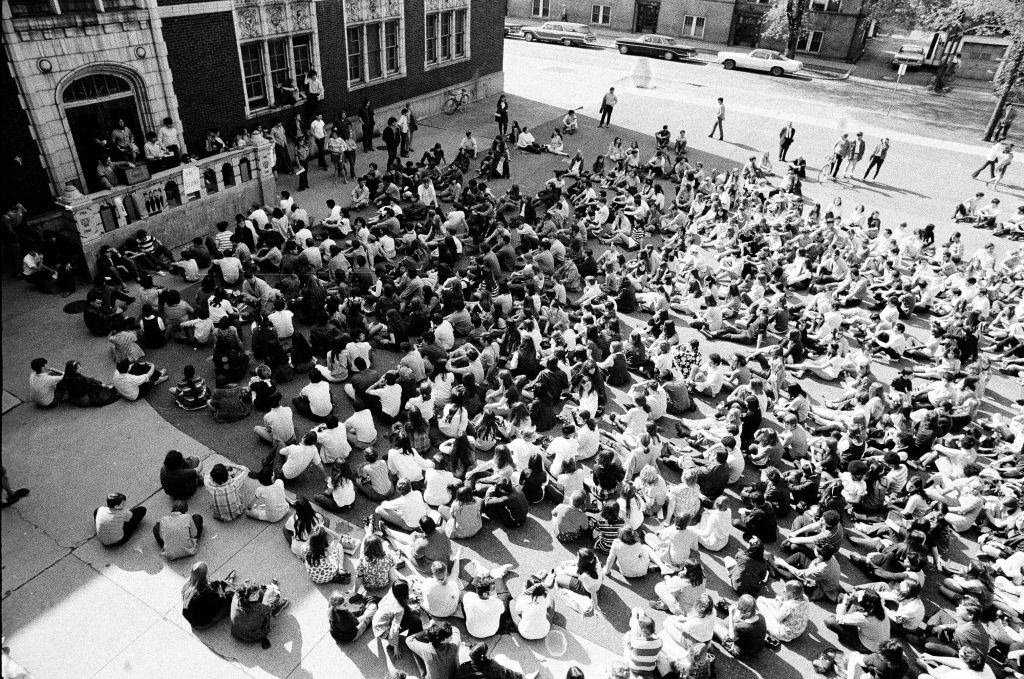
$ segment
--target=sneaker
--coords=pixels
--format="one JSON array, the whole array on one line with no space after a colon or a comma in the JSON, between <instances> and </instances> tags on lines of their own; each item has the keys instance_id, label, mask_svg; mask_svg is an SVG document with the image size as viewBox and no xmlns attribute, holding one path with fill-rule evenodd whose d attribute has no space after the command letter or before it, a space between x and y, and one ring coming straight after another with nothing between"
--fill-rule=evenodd
<instances>
[{"instance_id":1,"label":"sneaker","mask_svg":"<svg viewBox=\"0 0 1024 679\"><path fill-rule=\"evenodd\" d=\"M649 601L649 605L652 609L665 612L669 611L669 608L659 599L653 599Z\"/></svg>"},{"instance_id":2,"label":"sneaker","mask_svg":"<svg viewBox=\"0 0 1024 679\"><path fill-rule=\"evenodd\" d=\"M291 600L285 599L281 599L274 607L271 613L272 617L276 617L289 606Z\"/></svg>"},{"instance_id":3,"label":"sneaker","mask_svg":"<svg viewBox=\"0 0 1024 679\"><path fill-rule=\"evenodd\" d=\"M161 370L158 379L153 383L158 385L161 384L169 379L169 375L167 370Z\"/></svg>"}]
</instances>

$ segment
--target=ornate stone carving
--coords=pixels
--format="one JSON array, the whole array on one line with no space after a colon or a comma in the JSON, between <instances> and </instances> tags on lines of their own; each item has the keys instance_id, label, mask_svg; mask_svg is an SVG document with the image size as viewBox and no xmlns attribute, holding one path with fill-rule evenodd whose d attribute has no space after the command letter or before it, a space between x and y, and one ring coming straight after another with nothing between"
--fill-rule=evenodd
<instances>
[{"instance_id":1,"label":"ornate stone carving","mask_svg":"<svg viewBox=\"0 0 1024 679\"><path fill-rule=\"evenodd\" d=\"M399 18L403 15L403 7L402 0L345 0L345 20L348 25L384 19Z\"/></svg>"},{"instance_id":2,"label":"ornate stone carving","mask_svg":"<svg viewBox=\"0 0 1024 679\"><path fill-rule=\"evenodd\" d=\"M310 16L310 10L308 4L304 3L296 3L291 6L292 12L292 24L294 30L305 30L309 29L311 25Z\"/></svg>"},{"instance_id":3,"label":"ornate stone carving","mask_svg":"<svg viewBox=\"0 0 1024 679\"><path fill-rule=\"evenodd\" d=\"M256 6L237 10L239 31L241 39L249 39L261 37L263 33L259 10Z\"/></svg>"},{"instance_id":4,"label":"ornate stone carving","mask_svg":"<svg viewBox=\"0 0 1024 679\"><path fill-rule=\"evenodd\" d=\"M266 27L268 34L280 34L288 31L287 13L284 5L278 4L265 6Z\"/></svg>"},{"instance_id":5,"label":"ornate stone carving","mask_svg":"<svg viewBox=\"0 0 1024 679\"><path fill-rule=\"evenodd\" d=\"M424 7L426 12L431 12L436 11L469 7L470 3L469 0L424 0Z\"/></svg>"}]
</instances>

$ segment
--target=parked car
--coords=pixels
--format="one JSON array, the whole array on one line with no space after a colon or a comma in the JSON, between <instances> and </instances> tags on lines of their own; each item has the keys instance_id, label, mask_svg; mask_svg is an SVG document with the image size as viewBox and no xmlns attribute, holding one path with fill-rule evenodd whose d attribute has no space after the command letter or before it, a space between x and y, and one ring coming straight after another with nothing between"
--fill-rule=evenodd
<instances>
[{"instance_id":1,"label":"parked car","mask_svg":"<svg viewBox=\"0 0 1024 679\"><path fill-rule=\"evenodd\" d=\"M523 26L522 24L515 24L505 23L504 28L504 36L507 37L512 34L517 35L521 35L521 33Z\"/></svg>"},{"instance_id":2,"label":"parked car","mask_svg":"<svg viewBox=\"0 0 1024 679\"><path fill-rule=\"evenodd\" d=\"M671 37L651 34L636 36L630 36L619 38L614 43L621 54L634 54L659 57L669 61L676 59L694 59L697 55L697 51Z\"/></svg>"},{"instance_id":3,"label":"parked car","mask_svg":"<svg viewBox=\"0 0 1024 679\"><path fill-rule=\"evenodd\" d=\"M782 76L787 73L795 73L803 68L803 64L800 60L789 59L777 51L764 49L754 49L748 53L734 52L718 52L717 61L727 70L740 68L767 72L774 76Z\"/></svg>"},{"instance_id":4,"label":"parked car","mask_svg":"<svg viewBox=\"0 0 1024 679\"><path fill-rule=\"evenodd\" d=\"M908 68L918 68L924 65L925 59L925 49L920 46L908 44L903 44L895 54L891 61L891 65L893 69L897 69L901 64L907 64Z\"/></svg>"},{"instance_id":5,"label":"parked car","mask_svg":"<svg viewBox=\"0 0 1024 679\"><path fill-rule=\"evenodd\" d=\"M597 37L589 26L583 24L555 21L548 21L539 26L524 26L521 31L525 41L553 42L560 43L566 46L573 46L596 45Z\"/></svg>"}]
</instances>

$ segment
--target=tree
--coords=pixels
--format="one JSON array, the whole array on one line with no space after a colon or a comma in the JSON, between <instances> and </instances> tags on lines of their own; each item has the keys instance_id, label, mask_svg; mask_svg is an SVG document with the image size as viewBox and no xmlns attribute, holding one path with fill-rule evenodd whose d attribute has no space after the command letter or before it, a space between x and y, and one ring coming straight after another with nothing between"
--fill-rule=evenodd
<instances>
[{"instance_id":1,"label":"tree","mask_svg":"<svg viewBox=\"0 0 1024 679\"><path fill-rule=\"evenodd\" d=\"M789 58L794 58L802 31L804 15L808 7L808 0L773 0L770 9L765 14L762 20L762 33L763 37L782 39L786 41L785 55Z\"/></svg>"},{"instance_id":2,"label":"tree","mask_svg":"<svg viewBox=\"0 0 1024 679\"><path fill-rule=\"evenodd\" d=\"M984 137L985 141L992 141L1002 119L1011 96L1016 96L1024 95L1024 80L1021 76L1021 69L1024 62L1024 31L1019 31L1014 34L1008 56L997 76L995 82L998 94L997 102L990 117Z\"/></svg>"},{"instance_id":3,"label":"tree","mask_svg":"<svg viewBox=\"0 0 1024 679\"><path fill-rule=\"evenodd\" d=\"M864 9L868 16L878 21L901 26L944 32L946 45L957 45L965 34L1006 34L1021 29L1022 6L1017 0L866 0ZM933 87L936 92L942 92L955 65L952 52L945 50L936 69Z\"/></svg>"}]
</instances>

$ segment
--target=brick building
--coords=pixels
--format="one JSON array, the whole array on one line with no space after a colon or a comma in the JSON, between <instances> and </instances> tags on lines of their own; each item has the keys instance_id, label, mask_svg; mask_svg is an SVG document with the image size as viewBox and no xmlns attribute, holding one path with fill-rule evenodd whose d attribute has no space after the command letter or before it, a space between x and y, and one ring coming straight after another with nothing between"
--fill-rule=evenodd
<instances>
[{"instance_id":1,"label":"brick building","mask_svg":"<svg viewBox=\"0 0 1024 679\"><path fill-rule=\"evenodd\" d=\"M723 45L780 48L782 43L762 37L762 17L770 8L770 0L507 0L508 14L518 18L527 18L537 21L562 19L620 31L669 35L697 43L702 42ZM807 0L808 8L798 51L827 58L853 60L859 56L863 48L869 21L864 15L863 0Z\"/></svg>"},{"instance_id":2,"label":"brick building","mask_svg":"<svg viewBox=\"0 0 1024 679\"><path fill-rule=\"evenodd\" d=\"M46 209L71 186L86 194L95 189L94 174L98 154L95 137L107 135L118 119L124 119L141 149L147 132L158 129L164 117L172 118L186 149L201 151L207 128L217 127L226 141L237 129L290 121L303 110L305 73L311 69L320 73L326 91L318 108L329 121L343 108L353 114L365 97L378 109L379 128L396 106L409 101L420 116L438 111L449 89L466 86L474 97L486 97L502 90L502 5L486 0L4 0L2 21L4 45L0 93L5 126L0 157L5 174L2 205L18 200L37 211ZM239 175L225 172L210 188L233 186Z\"/></svg>"}]
</instances>

